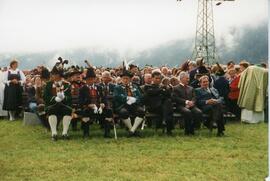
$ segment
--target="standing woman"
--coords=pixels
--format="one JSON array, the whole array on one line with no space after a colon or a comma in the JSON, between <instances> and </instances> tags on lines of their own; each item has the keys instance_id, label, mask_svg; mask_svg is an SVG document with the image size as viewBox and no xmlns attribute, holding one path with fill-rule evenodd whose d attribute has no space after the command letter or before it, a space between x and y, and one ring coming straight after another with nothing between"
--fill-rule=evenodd
<instances>
[{"instance_id":1,"label":"standing woman","mask_svg":"<svg viewBox=\"0 0 270 181\"><path fill-rule=\"evenodd\" d=\"M3 77L5 85L4 93L4 97L3 110L5 110L9 111L9 120L11 121L15 120L15 111L18 110L19 106L21 106L22 102L22 96L23 88L22 86L26 79L24 73L20 70L18 68L18 61L14 60L13 59L10 63L10 66L8 70L4 73L4 77Z\"/></svg>"},{"instance_id":2,"label":"standing woman","mask_svg":"<svg viewBox=\"0 0 270 181\"><path fill-rule=\"evenodd\" d=\"M0 117L4 117L7 116L7 111L3 110L4 95L4 91L5 85L3 81L4 71L4 69L1 69L0 72Z\"/></svg>"}]
</instances>

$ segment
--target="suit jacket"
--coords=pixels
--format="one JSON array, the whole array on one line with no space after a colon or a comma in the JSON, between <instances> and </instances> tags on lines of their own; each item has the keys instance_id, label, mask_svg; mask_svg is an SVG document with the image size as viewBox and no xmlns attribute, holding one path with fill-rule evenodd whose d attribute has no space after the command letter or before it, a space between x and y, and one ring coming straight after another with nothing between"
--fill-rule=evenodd
<instances>
[{"instance_id":1,"label":"suit jacket","mask_svg":"<svg viewBox=\"0 0 270 181\"><path fill-rule=\"evenodd\" d=\"M208 92L207 89L199 88L195 89L195 92L197 101L197 105L201 108L207 105L206 102L208 100L212 98L215 99L217 99L219 103L223 103L223 98L219 96L219 94L217 90L215 88L211 87L212 88L209 88L211 92Z\"/></svg>"},{"instance_id":2,"label":"suit jacket","mask_svg":"<svg viewBox=\"0 0 270 181\"><path fill-rule=\"evenodd\" d=\"M185 106L186 104L186 100L192 101L196 102L195 92L193 88L194 87L188 86L186 88L182 85L180 84L174 87L173 88L173 94L172 98L173 100L176 104L176 106Z\"/></svg>"},{"instance_id":3,"label":"suit jacket","mask_svg":"<svg viewBox=\"0 0 270 181\"><path fill-rule=\"evenodd\" d=\"M159 85L149 84L144 86L144 102L146 106L154 109L161 106L166 99L171 99L171 93L170 89L166 89L166 88Z\"/></svg>"}]
</instances>

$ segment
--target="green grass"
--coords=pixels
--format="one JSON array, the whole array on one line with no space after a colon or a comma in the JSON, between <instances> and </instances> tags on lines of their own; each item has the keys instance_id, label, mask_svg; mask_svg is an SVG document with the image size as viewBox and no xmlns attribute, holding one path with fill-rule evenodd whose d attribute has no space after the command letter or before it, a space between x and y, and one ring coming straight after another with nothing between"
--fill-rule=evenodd
<instances>
[{"instance_id":1,"label":"green grass","mask_svg":"<svg viewBox=\"0 0 270 181\"><path fill-rule=\"evenodd\" d=\"M0 120L0 180L73 180L141 180L175 180L179 181L190 180L202 181L204 180L253 181L263 180L267 175L267 124L248 125L237 123L231 123L226 125L226 136L222 138L216 138L214 132L211 136L206 129L201 130L195 137L187 137L183 136L183 130L179 130L174 131L174 137L167 137L160 132L156 133L148 128L144 132L145 137L140 139L136 138L126 138L124 129L120 131L118 140L106 140L102 138L102 132L97 127L92 133L92 138L86 141L82 139L80 133L70 133L73 139L68 141L59 140L57 143L50 140L50 134L45 132L45 130L38 126L31 127L22 125L21 121L11 122Z\"/></svg>"}]
</instances>

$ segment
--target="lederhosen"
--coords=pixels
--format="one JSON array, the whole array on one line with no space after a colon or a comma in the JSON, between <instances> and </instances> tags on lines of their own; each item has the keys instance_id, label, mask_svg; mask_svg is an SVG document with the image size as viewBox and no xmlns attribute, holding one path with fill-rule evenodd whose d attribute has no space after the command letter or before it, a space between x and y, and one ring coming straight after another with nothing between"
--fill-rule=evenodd
<instances>
[{"instance_id":1,"label":"lederhosen","mask_svg":"<svg viewBox=\"0 0 270 181\"><path fill-rule=\"evenodd\" d=\"M22 97L23 87L19 84L21 83L15 84L14 85L11 81L8 86L8 84L6 84L4 91L4 97L3 110L14 111L18 109L22 104ZM10 81L14 79L16 79L19 81L21 80L20 71L17 71L17 74L11 74L10 70L9 72L8 70L8 81Z\"/></svg>"}]
</instances>

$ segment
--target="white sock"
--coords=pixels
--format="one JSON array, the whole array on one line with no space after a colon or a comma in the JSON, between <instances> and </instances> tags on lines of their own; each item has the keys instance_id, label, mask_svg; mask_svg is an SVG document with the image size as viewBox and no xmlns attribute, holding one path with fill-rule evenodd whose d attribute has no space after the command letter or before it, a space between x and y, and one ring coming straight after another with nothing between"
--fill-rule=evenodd
<instances>
[{"instance_id":1,"label":"white sock","mask_svg":"<svg viewBox=\"0 0 270 181\"><path fill-rule=\"evenodd\" d=\"M91 120L89 119L91 118L86 117L82 118L83 123L84 122L87 122Z\"/></svg>"},{"instance_id":2,"label":"white sock","mask_svg":"<svg viewBox=\"0 0 270 181\"><path fill-rule=\"evenodd\" d=\"M57 127L57 117L54 115L50 115L48 118L48 119L50 126L52 134L52 136L55 135L57 135L57 129L56 131Z\"/></svg>"},{"instance_id":3,"label":"white sock","mask_svg":"<svg viewBox=\"0 0 270 181\"><path fill-rule=\"evenodd\" d=\"M130 118L126 119L124 119L123 122L130 131L132 127Z\"/></svg>"},{"instance_id":4,"label":"white sock","mask_svg":"<svg viewBox=\"0 0 270 181\"><path fill-rule=\"evenodd\" d=\"M134 133L140 124L142 123L143 119L144 118L136 117L134 123L134 124L131 129L130 131Z\"/></svg>"},{"instance_id":5,"label":"white sock","mask_svg":"<svg viewBox=\"0 0 270 181\"><path fill-rule=\"evenodd\" d=\"M63 119L63 130L62 134L64 135L67 134L69 127L72 117L70 116L64 116Z\"/></svg>"},{"instance_id":6,"label":"white sock","mask_svg":"<svg viewBox=\"0 0 270 181\"><path fill-rule=\"evenodd\" d=\"M11 121L15 120L15 112L13 111L9 111L9 116L10 116L9 120Z\"/></svg>"}]
</instances>

